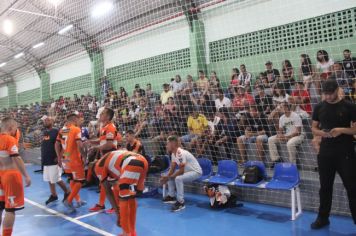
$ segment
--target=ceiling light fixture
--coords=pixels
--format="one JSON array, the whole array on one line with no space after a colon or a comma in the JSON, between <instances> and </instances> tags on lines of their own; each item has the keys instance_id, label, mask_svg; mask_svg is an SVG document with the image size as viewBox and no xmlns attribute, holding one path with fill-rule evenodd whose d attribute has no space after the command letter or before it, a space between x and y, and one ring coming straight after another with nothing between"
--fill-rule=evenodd
<instances>
[{"instance_id":1,"label":"ceiling light fixture","mask_svg":"<svg viewBox=\"0 0 356 236\"><path fill-rule=\"evenodd\" d=\"M48 2L52 4L56 7L64 0L48 0Z\"/></svg>"},{"instance_id":2,"label":"ceiling light fixture","mask_svg":"<svg viewBox=\"0 0 356 236\"><path fill-rule=\"evenodd\" d=\"M65 33L73 28L73 25L71 25L73 24L69 25L63 28L59 31L58 30L58 34L62 35L65 34Z\"/></svg>"},{"instance_id":3,"label":"ceiling light fixture","mask_svg":"<svg viewBox=\"0 0 356 236\"><path fill-rule=\"evenodd\" d=\"M32 49L33 47L33 49L38 48L44 45L44 42L40 42L40 43L33 45Z\"/></svg>"},{"instance_id":4,"label":"ceiling light fixture","mask_svg":"<svg viewBox=\"0 0 356 236\"><path fill-rule=\"evenodd\" d=\"M93 18L98 18L103 16L107 14L114 9L114 5L112 1L102 1L94 5L94 6L91 11L91 14Z\"/></svg>"},{"instance_id":5,"label":"ceiling light fixture","mask_svg":"<svg viewBox=\"0 0 356 236\"><path fill-rule=\"evenodd\" d=\"M6 62L4 62L0 64L0 67L2 67L6 65Z\"/></svg>"},{"instance_id":6,"label":"ceiling light fixture","mask_svg":"<svg viewBox=\"0 0 356 236\"><path fill-rule=\"evenodd\" d=\"M23 52L20 53L15 55L14 58L17 59L25 55L24 54Z\"/></svg>"},{"instance_id":7,"label":"ceiling light fixture","mask_svg":"<svg viewBox=\"0 0 356 236\"><path fill-rule=\"evenodd\" d=\"M12 21L8 19L5 19L3 23L3 30L5 34L10 35L13 33L13 29L14 29Z\"/></svg>"}]
</instances>

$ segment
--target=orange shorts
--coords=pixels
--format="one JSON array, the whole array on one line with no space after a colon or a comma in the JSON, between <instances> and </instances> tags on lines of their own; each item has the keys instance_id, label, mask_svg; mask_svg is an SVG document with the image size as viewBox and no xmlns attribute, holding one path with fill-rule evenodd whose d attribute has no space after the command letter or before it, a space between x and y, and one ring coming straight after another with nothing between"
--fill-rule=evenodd
<instances>
[{"instance_id":1,"label":"orange shorts","mask_svg":"<svg viewBox=\"0 0 356 236\"><path fill-rule=\"evenodd\" d=\"M3 192L3 196L1 199L1 208L5 208L6 211L13 211L20 210L24 208L24 190L22 177L20 171L16 170L4 170L0 172L0 184Z\"/></svg>"},{"instance_id":2,"label":"orange shorts","mask_svg":"<svg viewBox=\"0 0 356 236\"><path fill-rule=\"evenodd\" d=\"M70 169L71 173L73 177L73 180L81 180L79 181L85 180L85 171L84 166L80 165L81 166L77 165L79 166L71 166Z\"/></svg>"}]
</instances>

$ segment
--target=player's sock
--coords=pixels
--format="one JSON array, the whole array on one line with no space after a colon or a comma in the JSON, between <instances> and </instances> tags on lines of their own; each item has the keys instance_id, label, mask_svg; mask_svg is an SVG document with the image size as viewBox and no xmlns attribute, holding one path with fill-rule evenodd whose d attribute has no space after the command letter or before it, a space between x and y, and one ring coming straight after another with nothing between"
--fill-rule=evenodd
<instances>
[{"instance_id":1,"label":"player's sock","mask_svg":"<svg viewBox=\"0 0 356 236\"><path fill-rule=\"evenodd\" d=\"M4 226L2 236L11 236L12 234L13 228L5 228Z\"/></svg>"},{"instance_id":2,"label":"player's sock","mask_svg":"<svg viewBox=\"0 0 356 236\"><path fill-rule=\"evenodd\" d=\"M73 199L77 196L81 188L82 184L79 182L74 182L72 190L70 194L67 199L68 203L72 203Z\"/></svg>"},{"instance_id":3,"label":"player's sock","mask_svg":"<svg viewBox=\"0 0 356 236\"><path fill-rule=\"evenodd\" d=\"M74 184L75 186L75 181L71 180L70 183L71 192L73 192ZM74 198L77 202L80 202L81 199L80 198L79 192Z\"/></svg>"},{"instance_id":4,"label":"player's sock","mask_svg":"<svg viewBox=\"0 0 356 236\"><path fill-rule=\"evenodd\" d=\"M100 206L104 206L105 205L106 193L104 188L102 184L101 184L100 188L99 203Z\"/></svg>"},{"instance_id":5,"label":"player's sock","mask_svg":"<svg viewBox=\"0 0 356 236\"><path fill-rule=\"evenodd\" d=\"M128 201L129 207L129 211L130 211L129 215L130 219L129 221L131 233L134 233L135 231L136 217L137 207L137 203L136 199L129 199Z\"/></svg>"},{"instance_id":6,"label":"player's sock","mask_svg":"<svg viewBox=\"0 0 356 236\"><path fill-rule=\"evenodd\" d=\"M129 206L129 202L126 200L120 200L120 215L124 217L120 217L120 224L122 229L126 234L130 235L131 231L130 226L130 220L131 216L129 215L130 213Z\"/></svg>"}]
</instances>

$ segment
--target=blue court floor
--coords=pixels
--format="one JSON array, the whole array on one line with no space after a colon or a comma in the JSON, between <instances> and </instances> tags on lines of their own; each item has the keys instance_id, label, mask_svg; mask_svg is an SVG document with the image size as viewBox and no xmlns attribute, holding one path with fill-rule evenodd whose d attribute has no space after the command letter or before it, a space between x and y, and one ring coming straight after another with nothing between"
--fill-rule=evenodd
<instances>
[{"instance_id":1,"label":"blue court floor","mask_svg":"<svg viewBox=\"0 0 356 236\"><path fill-rule=\"evenodd\" d=\"M137 220L137 231L139 236L180 236L184 235L193 236L205 235L214 236L230 235L253 236L257 235L280 236L294 235L299 236L312 235L319 236L324 235L333 236L356 235L356 228L350 218L335 216L331 218L331 224L328 228L318 231L311 231L309 225L316 215L310 212L304 212L300 218L293 222L289 220L290 216L290 209L250 203L244 203L244 207L225 210L209 210L208 200L205 196L188 194L186 198L186 208L180 212L174 213L169 211L170 205L162 204L160 199L139 199L139 206ZM27 167L32 177L32 187L25 189L26 208L18 212L14 232L14 236L60 236L71 235L80 236L103 235L118 235L122 230L115 225L116 216L103 213L89 214L88 209L98 201L98 195L94 189L83 189L80 194L89 204L81 208L76 213L69 215L62 214L66 211L60 201L46 207L44 203L50 194L47 184L42 181L42 175L32 172L40 167L31 165ZM62 198L62 192L57 188L60 198Z\"/></svg>"}]
</instances>

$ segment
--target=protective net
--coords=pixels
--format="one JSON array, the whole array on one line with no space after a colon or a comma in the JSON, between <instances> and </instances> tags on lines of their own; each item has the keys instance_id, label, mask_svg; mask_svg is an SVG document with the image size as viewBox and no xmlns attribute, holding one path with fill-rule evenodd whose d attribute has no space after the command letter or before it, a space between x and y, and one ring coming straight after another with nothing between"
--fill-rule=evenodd
<instances>
[{"instance_id":1,"label":"protective net","mask_svg":"<svg viewBox=\"0 0 356 236\"><path fill-rule=\"evenodd\" d=\"M182 145L198 158L205 158L211 161L215 172L220 160L234 160L241 176L247 161L262 161L266 168L268 178L272 178L275 164L282 161L296 163L300 176L303 208L317 210L319 183L316 158L320 139L311 134L311 116L315 105L323 99L320 90L322 82L328 79L335 79L340 87L340 97L355 103L356 58L350 54L356 51L356 4L352 1L306 1L257 0L215 1L204 0L114 1L20 0L1 3L0 23L6 20L1 37L0 81L0 117L12 116L19 122L25 156L38 156L43 126L40 118L44 115L54 117L57 129L63 127L67 115L76 112L82 117L82 129L86 139L95 139L98 134L98 119L103 107L111 107L115 112L114 121L119 132L123 136L122 147L126 147L126 136L132 134L143 145L145 154L153 160L157 157L166 155L166 138L172 134L181 137ZM291 193L254 188L241 188L230 185L231 190L237 193L239 199L289 207ZM345 190L338 176L334 188L333 214L349 214ZM188 183L189 190L202 193L202 183ZM147 182L158 187L158 178L152 175ZM283 135L279 139L276 135L279 130ZM292 114L286 118L285 113Z\"/></svg>"}]
</instances>

